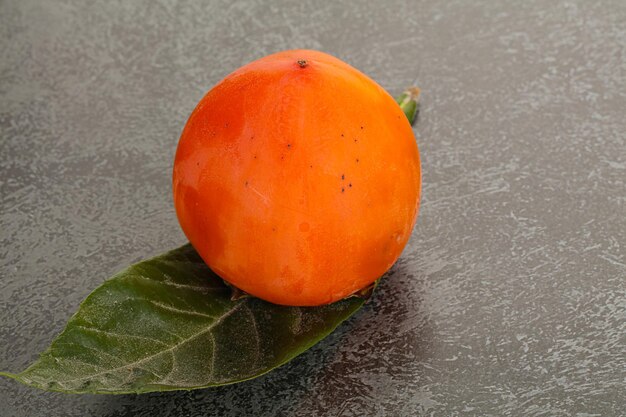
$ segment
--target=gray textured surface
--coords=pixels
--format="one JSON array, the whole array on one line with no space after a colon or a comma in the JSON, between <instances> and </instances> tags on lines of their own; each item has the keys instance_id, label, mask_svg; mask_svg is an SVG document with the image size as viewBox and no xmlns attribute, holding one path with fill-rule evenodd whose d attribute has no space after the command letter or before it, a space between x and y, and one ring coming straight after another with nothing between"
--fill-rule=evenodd
<instances>
[{"instance_id":1,"label":"gray textured surface","mask_svg":"<svg viewBox=\"0 0 626 417\"><path fill-rule=\"evenodd\" d=\"M39 391L0 379L1 416L93 415L184 416L322 416L490 415L495 416L618 416L626 409L626 3L620 0L601 2L499 2L373 1L366 2L214 1L204 6L152 1L104 2L86 7L81 1L0 1L0 239L0 369L21 371L46 347L89 291L126 264L184 243L171 203L170 174L177 139L189 113L206 90L230 71L251 60L281 49L304 47L326 50L368 73L394 94L415 81L424 89L422 113L415 130L423 160L423 205L412 240L372 303L320 345L269 375L238 385L192 392L125 396L70 396Z\"/></svg>"}]
</instances>

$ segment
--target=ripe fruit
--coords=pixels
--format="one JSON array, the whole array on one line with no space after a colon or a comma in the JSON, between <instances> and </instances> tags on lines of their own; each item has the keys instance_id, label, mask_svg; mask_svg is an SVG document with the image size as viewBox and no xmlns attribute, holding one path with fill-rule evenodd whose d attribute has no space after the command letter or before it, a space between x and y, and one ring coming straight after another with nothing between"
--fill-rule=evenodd
<instances>
[{"instance_id":1,"label":"ripe fruit","mask_svg":"<svg viewBox=\"0 0 626 417\"><path fill-rule=\"evenodd\" d=\"M400 255L410 236L417 214L421 183L419 157L412 130L404 114L392 97L370 78L338 59L321 52L306 50L291 50L270 55L242 67L229 75L208 92L190 116L179 142L174 165L173 183L176 212L183 231L205 262L226 281L248 293L274 303L290 305L318 305L337 301L369 285L388 270Z\"/></svg>"}]
</instances>

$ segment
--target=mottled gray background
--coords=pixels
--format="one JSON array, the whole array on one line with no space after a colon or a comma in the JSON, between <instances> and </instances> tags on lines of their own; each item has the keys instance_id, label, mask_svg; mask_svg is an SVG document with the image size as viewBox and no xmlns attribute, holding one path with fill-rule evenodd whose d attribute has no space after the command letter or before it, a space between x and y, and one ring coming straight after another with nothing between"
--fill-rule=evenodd
<instances>
[{"instance_id":1,"label":"mottled gray background","mask_svg":"<svg viewBox=\"0 0 626 417\"><path fill-rule=\"evenodd\" d=\"M205 416L415 416L619 416L626 411L626 1L595 2L511 1L419 1L311 2L280 0L210 1L204 5L165 1L102 2L1 0L0 5L0 239L0 369L18 371L30 364L60 330L83 298L107 277L130 263L184 243L171 200L170 176L176 143L189 113L207 90L230 71L254 59L279 50L300 47L320 49L336 55L370 75L393 94L415 82L424 90L422 110L415 132L423 160L422 210L411 242L370 304L329 338L289 364L261 378L233 386L191 392L116 396L76 396L42 392L0 378L1 416Z\"/></svg>"}]
</instances>

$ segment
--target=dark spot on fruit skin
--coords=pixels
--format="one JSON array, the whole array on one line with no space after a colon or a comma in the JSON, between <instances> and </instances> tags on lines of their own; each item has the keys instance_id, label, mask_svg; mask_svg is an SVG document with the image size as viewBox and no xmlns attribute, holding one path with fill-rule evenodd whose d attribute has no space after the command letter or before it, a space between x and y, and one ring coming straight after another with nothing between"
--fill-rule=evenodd
<instances>
[{"instance_id":1,"label":"dark spot on fruit skin","mask_svg":"<svg viewBox=\"0 0 626 417\"><path fill-rule=\"evenodd\" d=\"M364 129L364 127L362 126L360 126L360 129Z\"/></svg>"},{"instance_id":2,"label":"dark spot on fruit skin","mask_svg":"<svg viewBox=\"0 0 626 417\"><path fill-rule=\"evenodd\" d=\"M198 167L200 165L198 161L197 164Z\"/></svg>"},{"instance_id":3,"label":"dark spot on fruit skin","mask_svg":"<svg viewBox=\"0 0 626 417\"><path fill-rule=\"evenodd\" d=\"M273 226L272 231L276 231L276 230Z\"/></svg>"},{"instance_id":4,"label":"dark spot on fruit skin","mask_svg":"<svg viewBox=\"0 0 626 417\"><path fill-rule=\"evenodd\" d=\"M352 186L352 184L350 182L349 185L350 189Z\"/></svg>"},{"instance_id":5,"label":"dark spot on fruit skin","mask_svg":"<svg viewBox=\"0 0 626 417\"><path fill-rule=\"evenodd\" d=\"M354 139L354 142L356 143L359 141L356 139Z\"/></svg>"},{"instance_id":6,"label":"dark spot on fruit skin","mask_svg":"<svg viewBox=\"0 0 626 417\"><path fill-rule=\"evenodd\" d=\"M246 188L248 185L248 181L246 181L245 184Z\"/></svg>"},{"instance_id":7,"label":"dark spot on fruit skin","mask_svg":"<svg viewBox=\"0 0 626 417\"><path fill-rule=\"evenodd\" d=\"M359 163L359 159L357 157L356 162L357 163Z\"/></svg>"},{"instance_id":8,"label":"dark spot on fruit skin","mask_svg":"<svg viewBox=\"0 0 626 417\"><path fill-rule=\"evenodd\" d=\"M281 160L284 160L284 156L285 155L281 156Z\"/></svg>"},{"instance_id":9,"label":"dark spot on fruit skin","mask_svg":"<svg viewBox=\"0 0 626 417\"><path fill-rule=\"evenodd\" d=\"M341 137L344 137L344 134L342 132Z\"/></svg>"},{"instance_id":10,"label":"dark spot on fruit skin","mask_svg":"<svg viewBox=\"0 0 626 417\"><path fill-rule=\"evenodd\" d=\"M341 179L344 180L345 179L345 175L343 174L342 173Z\"/></svg>"},{"instance_id":11,"label":"dark spot on fruit skin","mask_svg":"<svg viewBox=\"0 0 626 417\"><path fill-rule=\"evenodd\" d=\"M291 146L291 144L287 144L287 147L290 148Z\"/></svg>"},{"instance_id":12,"label":"dark spot on fruit skin","mask_svg":"<svg viewBox=\"0 0 626 417\"><path fill-rule=\"evenodd\" d=\"M346 189L342 187L341 192L343 193L345 190Z\"/></svg>"},{"instance_id":13,"label":"dark spot on fruit skin","mask_svg":"<svg viewBox=\"0 0 626 417\"><path fill-rule=\"evenodd\" d=\"M254 159L257 159L257 155L254 155Z\"/></svg>"},{"instance_id":14,"label":"dark spot on fruit skin","mask_svg":"<svg viewBox=\"0 0 626 417\"><path fill-rule=\"evenodd\" d=\"M312 164L311 166L310 164L310 168L313 168Z\"/></svg>"}]
</instances>

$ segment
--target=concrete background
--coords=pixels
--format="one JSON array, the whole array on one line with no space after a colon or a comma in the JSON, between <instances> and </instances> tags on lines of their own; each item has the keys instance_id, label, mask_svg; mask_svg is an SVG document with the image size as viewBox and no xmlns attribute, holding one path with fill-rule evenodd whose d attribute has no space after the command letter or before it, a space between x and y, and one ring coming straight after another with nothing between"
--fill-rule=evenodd
<instances>
[{"instance_id":1,"label":"concrete background","mask_svg":"<svg viewBox=\"0 0 626 417\"><path fill-rule=\"evenodd\" d=\"M259 379L224 388L135 396L75 396L42 392L0 378L0 416L242 416L455 416L617 416L626 414L626 1L413 1L314 2L245 0L196 3L161 1L108 2L0 0L0 370L21 371L49 344L84 297L107 277L130 263L183 244L171 201L170 175L176 143L188 115L205 92L230 71L258 57L288 48L315 48L334 54L370 75L394 95L415 82L424 90L422 110L415 132L423 160L423 194L421 212L411 242L370 304L329 338L289 364Z\"/></svg>"}]
</instances>

